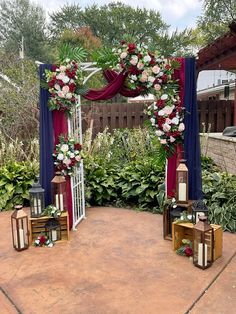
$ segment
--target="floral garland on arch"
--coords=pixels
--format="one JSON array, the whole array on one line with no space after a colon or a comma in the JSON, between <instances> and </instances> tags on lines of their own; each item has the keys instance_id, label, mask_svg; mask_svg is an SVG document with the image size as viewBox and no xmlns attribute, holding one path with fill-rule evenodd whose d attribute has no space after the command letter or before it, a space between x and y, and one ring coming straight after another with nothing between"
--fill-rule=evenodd
<instances>
[{"instance_id":1,"label":"floral garland on arch","mask_svg":"<svg viewBox=\"0 0 236 314\"><path fill-rule=\"evenodd\" d=\"M127 43L123 41L120 46L112 50L117 59L117 63L114 69L119 72L123 71L127 74L126 83L127 87L133 90L138 90L142 95L153 94L156 99L154 103L149 106L145 112L149 116L151 123L160 142L168 153L172 153L176 144L183 141L183 133L185 128L184 124L185 108L182 107L179 96L179 86L177 81L173 79L174 70L180 67L179 62L173 59L167 59L155 53L150 52L145 44L141 43L136 45L135 43Z\"/></svg>"},{"instance_id":2,"label":"floral garland on arch","mask_svg":"<svg viewBox=\"0 0 236 314\"><path fill-rule=\"evenodd\" d=\"M83 82L83 77L82 72L77 62L69 59L65 59L60 66L54 65L52 67L52 71L48 70L45 70L45 76L47 85L50 95L48 102L48 106L50 110L57 110L64 111L68 114L71 114L77 103L79 94L81 94L78 89L82 88Z\"/></svg>"},{"instance_id":3,"label":"floral garland on arch","mask_svg":"<svg viewBox=\"0 0 236 314\"><path fill-rule=\"evenodd\" d=\"M65 176L72 176L75 174L75 170L76 168L79 164L81 160L81 153L82 147L81 145L76 139L72 138L67 138L63 136L59 136L59 144L56 145L54 153L53 152L54 163L56 170L61 171L61 173Z\"/></svg>"}]
</instances>

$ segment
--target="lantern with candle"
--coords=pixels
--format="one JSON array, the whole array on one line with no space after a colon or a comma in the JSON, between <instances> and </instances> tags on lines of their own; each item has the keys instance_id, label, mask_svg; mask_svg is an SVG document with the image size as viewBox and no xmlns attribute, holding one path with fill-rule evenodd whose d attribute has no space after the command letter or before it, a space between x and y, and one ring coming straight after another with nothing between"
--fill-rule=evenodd
<instances>
[{"instance_id":1,"label":"lantern with candle","mask_svg":"<svg viewBox=\"0 0 236 314\"><path fill-rule=\"evenodd\" d=\"M66 205L66 180L64 176L59 172L56 172L55 176L51 182L52 192L52 199L53 203L56 207L58 209L61 211L62 211L66 210L67 206Z\"/></svg>"},{"instance_id":2,"label":"lantern with candle","mask_svg":"<svg viewBox=\"0 0 236 314\"><path fill-rule=\"evenodd\" d=\"M214 234L214 230L207 222L207 217L203 216L199 216L199 220L193 228L193 264L197 267L202 268L200 269L205 269L211 266L213 262L213 256Z\"/></svg>"},{"instance_id":3,"label":"lantern with candle","mask_svg":"<svg viewBox=\"0 0 236 314\"><path fill-rule=\"evenodd\" d=\"M48 239L53 242L61 240L61 226L59 220L52 218L53 219L49 219L45 225L45 233Z\"/></svg>"},{"instance_id":4,"label":"lantern with candle","mask_svg":"<svg viewBox=\"0 0 236 314\"><path fill-rule=\"evenodd\" d=\"M182 204L187 204L188 202L188 169L185 163L186 161L183 159L181 159L179 164L176 170L176 197L177 203Z\"/></svg>"},{"instance_id":5,"label":"lantern with candle","mask_svg":"<svg viewBox=\"0 0 236 314\"><path fill-rule=\"evenodd\" d=\"M201 216L205 216L208 217L208 208L205 203L201 200L196 200L192 205L192 221L195 225L199 220L200 215Z\"/></svg>"},{"instance_id":6,"label":"lantern with candle","mask_svg":"<svg viewBox=\"0 0 236 314\"><path fill-rule=\"evenodd\" d=\"M22 205L17 205L13 208L15 209L12 215L11 216L12 238L13 242L13 246L17 251L21 251L27 249L29 246L29 238L28 219L28 215L24 212L23 207Z\"/></svg>"},{"instance_id":7,"label":"lantern with candle","mask_svg":"<svg viewBox=\"0 0 236 314\"><path fill-rule=\"evenodd\" d=\"M35 218L41 216L43 212L45 207L44 198L44 190L41 186L39 182L39 180L38 180L34 183L33 183L32 187L29 191L30 201L30 207L31 217Z\"/></svg>"}]
</instances>

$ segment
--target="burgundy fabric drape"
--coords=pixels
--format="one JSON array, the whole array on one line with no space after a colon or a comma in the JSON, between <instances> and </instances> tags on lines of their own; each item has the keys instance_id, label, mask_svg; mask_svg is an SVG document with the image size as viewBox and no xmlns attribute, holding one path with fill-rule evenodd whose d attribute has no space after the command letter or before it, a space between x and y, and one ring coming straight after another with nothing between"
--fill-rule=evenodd
<instances>
[{"instance_id":1,"label":"burgundy fabric drape","mask_svg":"<svg viewBox=\"0 0 236 314\"><path fill-rule=\"evenodd\" d=\"M171 198L175 196L176 188L176 169L179 163L179 159L183 158L183 148L182 144L178 144L176 148L176 152L169 159L168 157L167 168L167 172L166 174L167 178L166 182L167 181L166 185L167 193L166 193L168 198ZM179 81L179 92L181 104L183 107L184 97L184 90L185 70L185 59L183 58L176 58L176 59L180 64L180 68L174 71L174 78Z\"/></svg>"},{"instance_id":2,"label":"burgundy fabric drape","mask_svg":"<svg viewBox=\"0 0 236 314\"><path fill-rule=\"evenodd\" d=\"M127 75L124 71L120 73L110 70L106 70L103 72L104 76L108 82L108 84L100 90L90 89L83 97L89 100L107 100L112 98L119 93L123 96L128 97L135 97L140 95L140 91L139 89L133 90L131 90L125 87L124 84Z\"/></svg>"},{"instance_id":3,"label":"burgundy fabric drape","mask_svg":"<svg viewBox=\"0 0 236 314\"><path fill-rule=\"evenodd\" d=\"M68 121L66 116L64 112L56 110L54 110L53 113L53 122L54 142L54 146L59 143L59 136L63 134L65 137L68 133ZM73 216L72 201L71 184L70 177L66 177L66 186L67 204L67 208L69 216L69 224L70 228L72 228L73 222Z\"/></svg>"}]
</instances>

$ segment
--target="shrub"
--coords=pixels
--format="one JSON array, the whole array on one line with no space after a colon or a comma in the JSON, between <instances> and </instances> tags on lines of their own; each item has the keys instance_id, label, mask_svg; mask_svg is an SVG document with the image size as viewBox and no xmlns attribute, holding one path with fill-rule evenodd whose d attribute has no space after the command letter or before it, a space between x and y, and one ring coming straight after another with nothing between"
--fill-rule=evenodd
<instances>
[{"instance_id":1,"label":"shrub","mask_svg":"<svg viewBox=\"0 0 236 314\"><path fill-rule=\"evenodd\" d=\"M10 161L0 168L0 211L13 209L14 205L19 204L24 204L29 198L28 191L37 175L39 170L37 162L29 163L31 162L14 162Z\"/></svg>"}]
</instances>

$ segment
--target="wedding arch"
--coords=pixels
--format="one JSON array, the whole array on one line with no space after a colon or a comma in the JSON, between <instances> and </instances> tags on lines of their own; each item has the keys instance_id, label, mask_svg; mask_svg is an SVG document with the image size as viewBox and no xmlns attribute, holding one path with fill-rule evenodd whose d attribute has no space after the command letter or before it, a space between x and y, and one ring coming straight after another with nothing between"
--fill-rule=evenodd
<instances>
[{"instance_id":1,"label":"wedding arch","mask_svg":"<svg viewBox=\"0 0 236 314\"><path fill-rule=\"evenodd\" d=\"M103 71L104 76L109 83L101 90L89 90L82 96L76 97L76 103L69 118L65 113L65 108L57 110L49 111L48 102L52 102L53 110L57 106L61 106L68 103L67 96L73 100L73 86L65 88L56 86L57 81L56 77L61 80L64 76L59 77L61 73L67 71L65 65L55 68L52 64L40 64L40 78L45 77L45 71L50 73L48 80L52 88L56 87L56 95L50 95L50 90L40 88L40 180L45 192L45 202L47 206L51 201L51 181L54 175L54 162L52 156L59 143L60 134L77 137L81 145L82 141L81 97L94 101L110 99L119 93L127 97L133 97L147 93L148 88L155 90L156 101L148 109L152 124L161 143L170 153L166 167L166 197L173 197L175 193L176 168L183 150L189 171L189 199L198 199L202 197L201 180L200 152L196 98L195 63L195 58L174 58L166 59L155 56L151 53L140 49L137 52L137 45L132 44L121 44L127 50L118 50L119 58L119 71L109 68ZM73 176L67 178L67 203L69 215L70 227L75 229L77 225L85 216L85 201L83 160L80 160ZM85 84L93 75L101 70L93 61L79 64L81 72L85 73L81 85ZM58 91L64 88L67 97L63 93L64 103L57 101ZM180 67L171 68L171 62L177 62ZM74 67L73 71L77 70L77 65L70 62L70 66ZM176 84L178 84L178 94L176 94ZM187 114L183 117L184 107ZM169 85L164 83L171 81Z\"/></svg>"}]
</instances>

